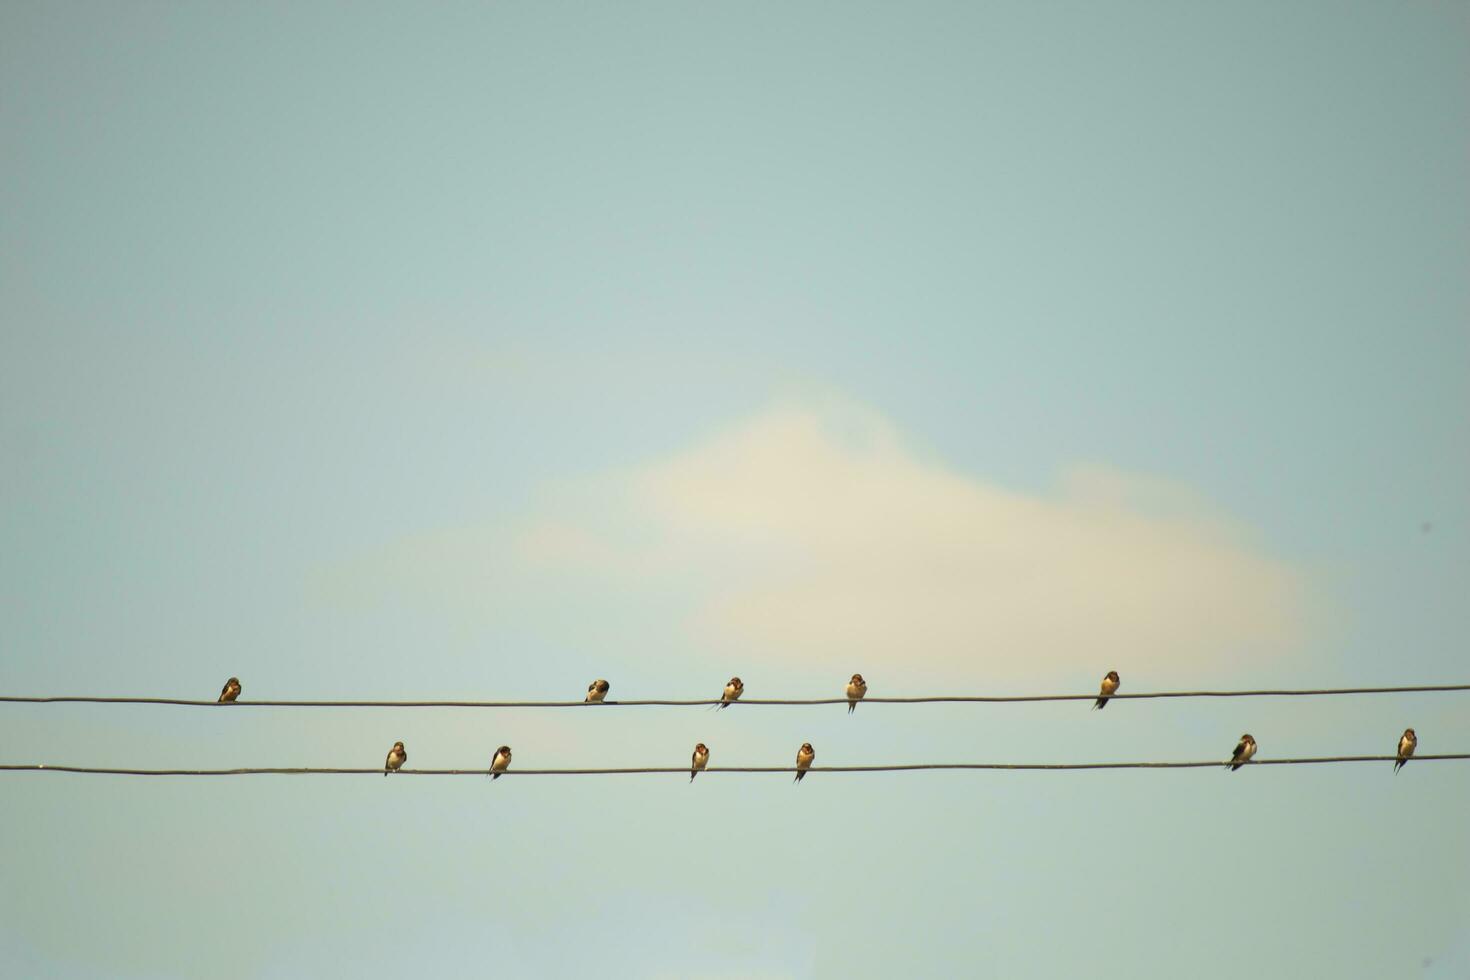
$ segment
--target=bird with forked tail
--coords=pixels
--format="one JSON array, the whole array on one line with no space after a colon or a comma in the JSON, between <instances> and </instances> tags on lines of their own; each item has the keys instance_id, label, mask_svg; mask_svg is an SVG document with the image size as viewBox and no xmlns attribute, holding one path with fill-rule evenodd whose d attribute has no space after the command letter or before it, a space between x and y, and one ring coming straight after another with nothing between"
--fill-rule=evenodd
<instances>
[{"instance_id":1,"label":"bird with forked tail","mask_svg":"<svg viewBox=\"0 0 1470 980\"><path fill-rule=\"evenodd\" d=\"M1233 753L1231 760L1226 764L1231 772L1237 770L1253 757L1257 749L1256 742L1250 734L1243 734Z\"/></svg>"},{"instance_id":2,"label":"bird with forked tail","mask_svg":"<svg viewBox=\"0 0 1470 980\"><path fill-rule=\"evenodd\" d=\"M736 676L731 678L723 690L721 702L716 706L717 710L722 710L740 698L743 692L744 686L740 678Z\"/></svg>"},{"instance_id":3,"label":"bird with forked tail","mask_svg":"<svg viewBox=\"0 0 1470 980\"><path fill-rule=\"evenodd\" d=\"M1106 707L1109 699L1118 689L1120 684L1119 674L1115 671L1109 671L1102 680L1099 695L1093 707L1096 711Z\"/></svg>"},{"instance_id":4,"label":"bird with forked tail","mask_svg":"<svg viewBox=\"0 0 1470 980\"><path fill-rule=\"evenodd\" d=\"M810 743L803 743L797 754L796 765L797 771L793 782L799 782L804 778L814 759L814 749Z\"/></svg>"},{"instance_id":5,"label":"bird with forked tail","mask_svg":"<svg viewBox=\"0 0 1470 980\"><path fill-rule=\"evenodd\" d=\"M1397 757L1394 767L1395 773L1405 765L1414 752L1417 746L1417 737L1413 728L1407 728L1399 741L1397 749Z\"/></svg>"}]
</instances>

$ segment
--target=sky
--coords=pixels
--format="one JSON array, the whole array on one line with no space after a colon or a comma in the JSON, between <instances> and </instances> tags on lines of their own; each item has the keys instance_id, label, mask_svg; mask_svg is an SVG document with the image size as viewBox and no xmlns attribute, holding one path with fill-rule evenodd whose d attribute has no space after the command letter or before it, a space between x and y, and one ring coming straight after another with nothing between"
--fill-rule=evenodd
<instances>
[{"instance_id":1,"label":"sky","mask_svg":"<svg viewBox=\"0 0 1470 980\"><path fill-rule=\"evenodd\" d=\"M1127 691L1464 683L1470 614L1470 159L1470 10L1457 3L517 4L8 4L0 21L0 693L211 697L235 674L247 699L575 699L600 676L615 698L711 698L737 673L750 697L834 697L857 670L875 695L1087 693L1113 668ZM472 779L271 776L176 780L0 773L0 975L68 978L505 976L666 978L1464 976L1470 973L1470 782L1462 762L1213 770L762 775ZM1470 751L1465 694L1364 698L963 705L424 711L0 704L0 762L142 767L375 766L401 738L412 768L479 768L508 743L520 768L681 765L699 740L719 765L787 765L805 740L823 764L1224 759L1246 730L1266 757L1388 753L1411 724L1425 753Z\"/></svg>"}]
</instances>

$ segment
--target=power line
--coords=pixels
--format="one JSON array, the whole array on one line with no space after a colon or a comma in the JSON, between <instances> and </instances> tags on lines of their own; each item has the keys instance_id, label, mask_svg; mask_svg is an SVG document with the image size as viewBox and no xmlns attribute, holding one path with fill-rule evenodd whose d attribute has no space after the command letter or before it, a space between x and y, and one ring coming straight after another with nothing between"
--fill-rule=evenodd
<instances>
[{"instance_id":1,"label":"power line","mask_svg":"<svg viewBox=\"0 0 1470 980\"><path fill-rule=\"evenodd\" d=\"M122 704L204 707L376 708L574 708L678 706L745 705L784 706L847 705L850 701L844 697L808 699L743 699L729 703L719 699L676 699L610 700L595 704L579 701L371 700L240 700L224 706L215 701L156 697L42 696L0 695L0 703L50 704L55 703ZM1108 696L1108 701L1183 698L1301 697L1456 692L1470 691L1470 684L1348 688L1213 690L1118 693ZM860 700L862 704L999 703L1093 701L1100 696L1095 692L1036 695L869 697Z\"/></svg>"},{"instance_id":2,"label":"power line","mask_svg":"<svg viewBox=\"0 0 1470 980\"><path fill-rule=\"evenodd\" d=\"M811 766L809 773L866 773L944 770L1000 771L1054 771L1221 768L1232 764L1223 760L1206 761L1071 763L931 763L845 766ZM85 774L139 776L342 775L383 775L383 768L272 767L192 770L186 769L130 769L37 764L0 764L0 772L51 772ZM688 775L690 766L674 767L588 768L556 769L509 769L500 774L506 776L577 776L653 774ZM1270 759L1255 759L1241 764L1246 767L1354 763L1386 763L1398 761L1395 755L1376 755ZM488 776L487 769L403 769L392 773L396 776ZM796 773L793 766L771 767L711 767L700 771L700 775L726 773ZM1470 753L1414 755L1411 763L1470 760Z\"/></svg>"}]
</instances>

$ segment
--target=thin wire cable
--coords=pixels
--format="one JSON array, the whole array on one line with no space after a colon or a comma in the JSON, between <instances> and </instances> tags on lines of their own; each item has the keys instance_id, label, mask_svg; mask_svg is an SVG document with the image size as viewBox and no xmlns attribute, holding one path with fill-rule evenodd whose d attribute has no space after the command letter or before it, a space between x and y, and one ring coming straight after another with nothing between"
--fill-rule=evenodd
<instances>
[{"instance_id":1,"label":"thin wire cable","mask_svg":"<svg viewBox=\"0 0 1470 980\"><path fill-rule=\"evenodd\" d=\"M809 773L863 773L950 770L1047 771L1222 768L1233 764L1229 761L1213 760L1205 761L1073 763L934 763L840 766L811 766ZM37 764L0 764L0 772L53 772L137 776L344 775L383 775L383 768L316 768L276 767L199 770L177 769L136 769ZM657 774L689 774L690 766L673 767L589 768L555 769L511 769L500 773L504 776L579 776ZM1398 761L1395 755L1376 755L1270 759L1256 759L1242 763L1244 767L1352 763L1385 763ZM391 774L397 776L489 776L487 769L402 769ZM798 771L791 766L771 767L713 767L701 770L699 774L742 773L792 774ZM1414 763L1441 761L1470 760L1470 753L1416 755L1410 760Z\"/></svg>"},{"instance_id":2,"label":"thin wire cable","mask_svg":"<svg viewBox=\"0 0 1470 980\"><path fill-rule=\"evenodd\" d=\"M374 700L242 700L222 705L218 701L152 697L53 696L0 695L0 703L52 704L57 703L129 704L203 707L382 708L572 708L729 705L734 706L764 705L799 706L850 704L846 697L807 699L743 699L729 703L717 698L690 700L662 699L604 701L600 703L573 701ZM1470 684L1316 689L1275 689L1175 691L1119 693L1107 696L1107 701L1177 698L1300 697L1456 692L1470 691ZM860 704L1009 703L1092 701L1100 697L1097 692L1080 694L961 696L865 697Z\"/></svg>"}]
</instances>

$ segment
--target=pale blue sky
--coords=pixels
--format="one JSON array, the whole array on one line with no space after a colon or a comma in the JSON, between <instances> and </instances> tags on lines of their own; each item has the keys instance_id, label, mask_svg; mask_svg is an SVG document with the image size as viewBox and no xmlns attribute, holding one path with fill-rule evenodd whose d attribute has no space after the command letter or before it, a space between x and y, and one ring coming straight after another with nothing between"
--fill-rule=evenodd
<instances>
[{"instance_id":1,"label":"pale blue sky","mask_svg":"<svg viewBox=\"0 0 1470 980\"><path fill-rule=\"evenodd\" d=\"M569 697L606 675L616 697L713 695L736 672L754 696L833 696L856 669L882 694L1089 689L1113 666L1129 688L1465 681L1470 615L1470 279L1470 15L1463 4L220 5L0 4L0 692L213 696L232 673L251 697ZM595 966L610 977L1189 976L1463 977L1470 969L1469 788L1461 763L1216 772L837 776L574 780L0 778L0 974L38 977L575 976ZM718 764L783 764L809 739L821 763L1221 758L1247 729L1267 756L1387 752L1407 724L1427 751L1470 751L1464 699L1444 695L1365 700L1077 705L548 712L328 712L0 706L0 761L166 766L377 765L394 739L408 742L411 766L480 766L505 741L525 766L681 764L702 739Z\"/></svg>"}]
</instances>

